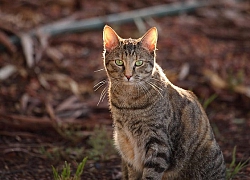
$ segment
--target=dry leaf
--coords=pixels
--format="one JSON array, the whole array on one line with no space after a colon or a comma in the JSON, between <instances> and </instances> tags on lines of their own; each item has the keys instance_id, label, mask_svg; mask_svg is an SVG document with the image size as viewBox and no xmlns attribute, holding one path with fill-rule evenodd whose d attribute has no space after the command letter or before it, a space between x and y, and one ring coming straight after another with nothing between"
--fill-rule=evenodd
<instances>
[{"instance_id":1,"label":"dry leaf","mask_svg":"<svg viewBox=\"0 0 250 180\"><path fill-rule=\"evenodd\" d=\"M219 75L212 71L208 69L204 69L203 72L203 73L205 76L205 77L209 79L212 85L216 88L222 89L227 88L228 85L227 84L220 76L219 78Z\"/></svg>"},{"instance_id":2,"label":"dry leaf","mask_svg":"<svg viewBox=\"0 0 250 180\"><path fill-rule=\"evenodd\" d=\"M184 63L181 68L178 78L179 80L183 80L188 76L190 68L190 65L188 63Z\"/></svg>"},{"instance_id":3,"label":"dry leaf","mask_svg":"<svg viewBox=\"0 0 250 180\"><path fill-rule=\"evenodd\" d=\"M61 88L65 89L69 89L70 90L76 95L80 94L79 89L77 82L73 80L73 79L68 76L64 74L60 74L59 73L55 74L41 74L40 77L41 75L40 80L41 78L45 81L43 82L50 81L56 81L58 86Z\"/></svg>"},{"instance_id":4,"label":"dry leaf","mask_svg":"<svg viewBox=\"0 0 250 180\"><path fill-rule=\"evenodd\" d=\"M239 85L233 86L233 87L228 83L220 77L219 76L219 75L212 71L208 69L204 69L206 70L203 70L203 75L204 73L205 77L209 79L211 83L215 88L224 89L229 89L229 88L233 90L233 91L238 93L241 94L242 94L250 98L250 88L249 86Z\"/></svg>"},{"instance_id":5,"label":"dry leaf","mask_svg":"<svg viewBox=\"0 0 250 180\"><path fill-rule=\"evenodd\" d=\"M29 99L29 95L26 93L24 93L21 98L20 102L21 106L21 108L23 112L26 111L28 105Z\"/></svg>"},{"instance_id":6,"label":"dry leaf","mask_svg":"<svg viewBox=\"0 0 250 180\"><path fill-rule=\"evenodd\" d=\"M35 62L38 63L42 58L43 54L45 50L48 46L48 35L39 31L36 32L36 37L40 40L37 43L38 46L35 49L34 47L35 51Z\"/></svg>"},{"instance_id":7,"label":"dry leaf","mask_svg":"<svg viewBox=\"0 0 250 180\"><path fill-rule=\"evenodd\" d=\"M0 69L0 80L4 80L11 76L11 75L17 71L16 67L12 65L7 65L3 67Z\"/></svg>"},{"instance_id":8,"label":"dry leaf","mask_svg":"<svg viewBox=\"0 0 250 180\"><path fill-rule=\"evenodd\" d=\"M60 65L62 58L63 60L63 55L60 51L55 48L51 47L48 48L47 47L45 52L49 58L51 58L56 64Z\"/></svg>"},{"instance_id":9,"label":"dry leaf","mask_svg":"<svg viewBox=\"0 0 250 180\"><path fill-rule=\"evenodd\" d=\"M39 74L38 79L40 83L45 89L49 89L50 87L49 83L48 83L44 77L45 76L40 75Z\"/></svg>"},{"instance_id":10,"label":"dry leaf","mask_svg":"<svg viewBox=\"0 0 250 180\"><path fill-rule=\"evenodd\" d=\"M50 102L46 102L45 104L47 112L52 120L56 120L57 119L55 115L54 110Z\"/></svg>"},{"instance_id":11,"label":"dry leaf","mask_svg":"<svg viewBox=\"0 0 250 180\"><path fill-rule=\"evenodd\" d=\"M64 110L68 109L68 107L72 105L74 102L78 100L79 99L75 96L70 96L70 97L64 100L55 110L56 112L60 111L64 111Z\"/></svg>"},{"instance_id":12,"label":"dry leaf","mask_svg":"<svg viewBox=\"0 0 250 180\"><path fill-rule=\"evenodd\" d=\"M243 94L250 98L250 87L248 86L238 85L234 87L234 91L239 92L237 93Z\"/></svg>"},{"instance_id":13,"label":"dry leaf","mask_svg":"<svg viewBox=\"0 0 250 180\"><path fill-rule=\"evenodd\" d=\"M28 67L30 67L30 68L34 66L35 63L33 55L34 55L33 42L33 41L30 35L26 34L21 34L20 36L21 42L23 49L25 57Z\"/></svg>"}]
</instances>

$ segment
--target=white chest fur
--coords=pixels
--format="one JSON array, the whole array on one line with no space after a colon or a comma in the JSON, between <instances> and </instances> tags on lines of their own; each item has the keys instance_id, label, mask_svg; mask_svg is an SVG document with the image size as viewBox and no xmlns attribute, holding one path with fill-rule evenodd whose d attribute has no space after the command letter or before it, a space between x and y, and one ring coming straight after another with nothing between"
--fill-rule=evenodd
<instances>
[{"instance_id":1,"label":"white chest fur","mask_svg":"<svg viewBox=\"0 0 250 180\"><path fill-rule=\"evenodd\" d=\"M138 141L135 137L132 136L131 132L130 132L126 129L119 130L115 128L114 133L114 139L115 145L122 157L125 161L131 165L138 171L142 171L143 167L143 161L145 154L143 148L144 147L139 146Z\"/></svg>"}]
</instances>

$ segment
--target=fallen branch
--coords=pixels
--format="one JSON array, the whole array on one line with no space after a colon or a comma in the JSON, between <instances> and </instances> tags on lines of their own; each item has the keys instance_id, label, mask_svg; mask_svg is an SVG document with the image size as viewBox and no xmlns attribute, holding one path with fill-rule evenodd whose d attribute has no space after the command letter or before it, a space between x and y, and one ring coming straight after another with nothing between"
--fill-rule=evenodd
<instances>
[{"instance_id":1,"label":"fallen branch","mask_svg":"<svg viewBox=\"0 0 250 180\"><path fill-rule=\"evenodd\" d=\"M3 44L7 49L10 53L15 53L16 52L16 48L10 41L8 37L4 32L0 31L0 44Z\"/></svg>"},{"instance_id":2,"label":"fallen branch","mask_svg":"<svg viewBox=\"0 0 250 180\"><path fill-rule=\"evenodd\" d=\"M35 117L20 115L9 115L1 113L0 114L0 123L2 128L3 128L7 126L14 128L12 129L30 130L34 131L41 130L55 129L57 127L65 127L65 128L69 127L73 127L90 129L94 129L97 124L107 125L111 125L112 123L111 119L110 119L91 117L87 119L82 120L78 119L79 120L69 119L65 119L57 121L59 123L55 125L55 121L54 121L49 118L43 117L44 118Z\"/></svg>"},{"instance_id":3,"label":"fallen branch","mask_svg":"<svg viewBox=\"0 0 250 180\"><path fill-rule=\"evenodd\" d=\"M37 32L47 34L51 36L66 33L80 32L87 31L95 29L101 29L106 24L121 24L125 23L132 22L136 19L164 16L171 15L176 15L181 13L194 11L195 9L209 5L212 2L204 1L193 1L189 2L177 3L169 4L165 4L136 10L114 14L104 16L100 17L95 17L87 19L77 21L74 19L66 20L61 20L57 22L43 26L39 27L26 33L30 36L36 36ZM14 44L20 44L20 38L16 36L11 36L10 41ZM0 46L0 50L2 50L4 46Z\"/></svg>"}]
</instances>

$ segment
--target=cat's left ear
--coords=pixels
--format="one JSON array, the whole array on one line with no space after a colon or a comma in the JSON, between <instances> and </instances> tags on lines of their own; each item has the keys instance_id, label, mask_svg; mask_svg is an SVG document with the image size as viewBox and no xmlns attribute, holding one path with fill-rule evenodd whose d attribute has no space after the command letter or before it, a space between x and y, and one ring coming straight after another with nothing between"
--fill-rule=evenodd
<instances>
[{"instance_id":1,"label":"cat's left ear","mask_svg":"<svg viewBox=\"0 0 250 180\"><path fill-rule=\"evenodd\" d=\"M148 50L150 51L148 52L154 52L152 51L156 50L157 41L158 37L157 28L155 27L153 27L144 34L141 39L142 44L142 48L143 47Z\"/></svg>"},{"instance_id":2,"label":"cat's left ear","mask_svg":"<svg viewBox=\"0 0 250 180\"><path fill-rule=\"evenodd\" d=\"M103 38L104 46L105 50L110 51L117 47L120 44L119 37L116 33L110 26L106 25L103 30Z\"/></svg>"}]
</instances>

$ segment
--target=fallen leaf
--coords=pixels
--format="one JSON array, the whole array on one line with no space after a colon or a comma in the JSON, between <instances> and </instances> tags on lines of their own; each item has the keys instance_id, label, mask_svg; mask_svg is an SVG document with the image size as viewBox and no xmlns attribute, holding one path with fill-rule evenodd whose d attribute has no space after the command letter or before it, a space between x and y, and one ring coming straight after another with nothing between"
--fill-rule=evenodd
<instances>
[{"instance_id":1,"label":"fallen leaf","mask_svg":"<svg viewBox=\"0 0 250 180\"><path fill-rule=\"evenodd\" d=\"M57 119L55 115L54 110L51 103L50 102L46 102L45 104L47 112L52 120L56 121L56 119Z\"/></svg>"},{"instance_id":2,"label":"fallen leaf","mask_svg":"<svg viewBox=\"0 0 250 180\"><path fill-rule=\"evenodd\" d=\"M20 36L21 42L23 49L26 61L29 68L33 67L35 63L34 58L34 54L33 41L31 36L27 34L21 34Z\"/></svg>"},{"instance_id":3,"label":"fallen leaf","mask_svg":"<svg viewBox=\"0 0 250 180\"><path fill-rule=\"evenodd\" d=\"M65 111L63 110L69 109L67 108L73 104L73 103L77 101L78 98L75 96L70 96L70 97L64 100L55 110L56 112L61 111Z\"/></svg>"},{"instance_id":4,"label":"fallen leaf","mask_svg":"<svg viewBox=\"0 0 250 180\"><path fill-rule=\"evenodd\" d=\"M204 68L203 73L208 80L209 78L209 80L214 87L216 88L223 89L227 87L227 83L220 77L219 76L218 74L208 69L205 69Z\"/></svg>"},{"instance_id":5,"label":"fallen leaf","mask_svg":"<svg viewBox=\"0 0 250 180\"><path fill-rule=\"evenodd\" d=\"M234 91L239 92L237 93L243 94L250 98L250 87L248 86L240 85L238 85L234 87Z\"/></svg>"},{"instance_id":6,"label":"fallen leaf","mask_svg":"<svg viewBox=\"0 0 250 180\"><path fill-rule=\"evenodd\" d=\"M26 111L28 105L29 99L29 95L26 93L22 95L20 105L21 103L21 108L23 112Z\"/></svg>"},{"instance_id":7,"label":"fallen leaf","mask_svg":"<svg viewBox=\"0 0 250 180\"><path fill-rule=\"evenodd\" d=\"M0 80L4 80L11 76L13 74L17 71L16 67L12 65L7 65L3 67L0 69Z\"/></svg>"},{"instance_id":8,"label":"fallen leaf","mask_svg":"<svg viewBox=\"0 0 250 180\"><path fill-rule=\"evenodd\" d=\"M220 77L219 76L218 74L208 69L204 69L203 72L203 73L207 79L208 78L211 83L215 88L224 89L230 89L237 93L242 94L250 98L250 88L249 86L241 85L236 85L232 87L232 85L227 82Z\"/></svg>"},{"instance_id":9,"label":"fallen leaf","mask_svg":"<svg viewBox=\"0 0 250 180\"><path fill-rule=\"evenodd\" d=\"M65 89L69 89L70 90L76 95L80 94L79 88L77 82L73 80L73 79L68 76L64 74L61 74L58 73L54 74L43 74L39 75L42 76L39 78L45 78L43 79L46 83L46 81L56 81L58 86L61 88Z\"/></svg>"},{"instance_id":10,"label":"fallen leaf","mask_svg":"<svg viewBox=\"0 0 250 180\"><path fill-rule=\"evenodd\" d=\"M182 66L179 74L178 77L179 80L183 80L188 76L190 69L190 65L188 63L184 63Z\"/></svg>"},{"instance_id":11,"label":"fallen leaf","mask_svg":"<svg viewBox=\"0 0 250 180\"><path fill-rule=\"evenodd\" d=\"M55 48L51 47L47 48L46 48L45 52L47 56L53 60L57 65L60 65L61 63L62 58L63 60L63 55L60 51Z\"/></svg>"}]
</instances>

